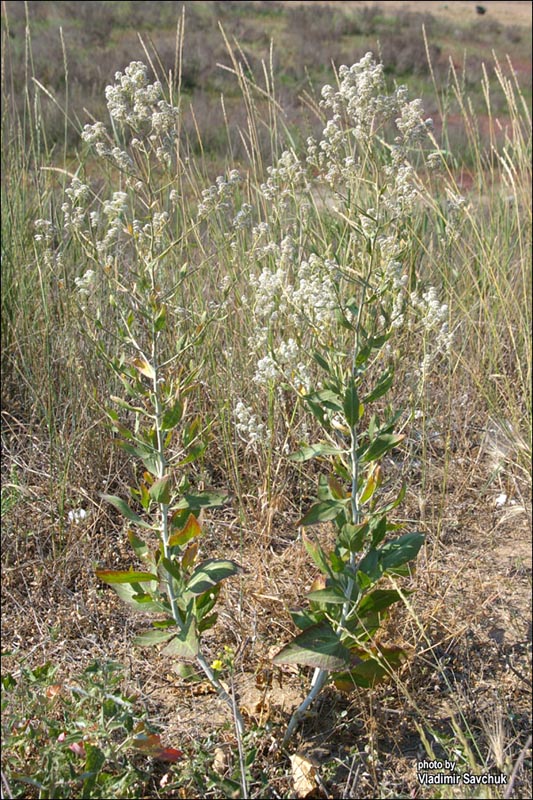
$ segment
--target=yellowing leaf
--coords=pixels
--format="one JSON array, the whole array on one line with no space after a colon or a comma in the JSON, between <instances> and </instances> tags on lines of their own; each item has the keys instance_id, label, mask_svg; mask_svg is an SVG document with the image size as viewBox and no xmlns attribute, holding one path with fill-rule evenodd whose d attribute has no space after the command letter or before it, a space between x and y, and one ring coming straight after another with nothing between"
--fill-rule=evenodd
<instances>
[{"instance_id":1,"label":"yellowing leaf","mask_svg":"<svg viewBox=\"0 0 533 800\"><path fill-rule=\"evenodd\" d=\"M133 364L139 372L150 380L154 380L155 376L155 372L152 366L144 359L140 358L133 359Z\"/></svg>"}]
</instances>

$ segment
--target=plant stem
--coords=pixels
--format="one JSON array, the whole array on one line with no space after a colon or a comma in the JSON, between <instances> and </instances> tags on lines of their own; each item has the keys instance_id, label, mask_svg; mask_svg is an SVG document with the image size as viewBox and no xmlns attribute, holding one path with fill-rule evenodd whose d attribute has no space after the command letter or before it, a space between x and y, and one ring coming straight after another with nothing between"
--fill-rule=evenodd
<instances>
[{"instance_id":1,"label":"plant stem","mask_svg":"<svg viewBox=\"0 0 533 800\"><path fill-rule=\"evenodd\" d=\"M158 333L153 328L152 333L152 350L153 388L155 415L155 425L158 455L158 479L163 478L168 467L164 447L164 432L162 428L163 411L160 387L157 344ZM198 664L220 697L231 709L234 717L238 742L244 733L244 722L235 702L216 677L200 649L199 648L196 657ZM161 534L164 555L167 560L170 556L169 543L169 505L160 502ZM173 618L179 628L183 631L183 622L180 614L172 576L167 573L166 584Z\"/></svg>"},{"instance_id":2,"label":"plant stem","mask_svg":"<svg viewBox=\"0 0 533 800\"><path fill-rule=\"evenodd\" d=\"M324 686L329 674L328 670L322 669L316 669L313 677L311 690L303 701L293 714L290 720L282 742L282 747L285 747L305 714L307 710L314 701Z\"/></svg>"}]
</instances>

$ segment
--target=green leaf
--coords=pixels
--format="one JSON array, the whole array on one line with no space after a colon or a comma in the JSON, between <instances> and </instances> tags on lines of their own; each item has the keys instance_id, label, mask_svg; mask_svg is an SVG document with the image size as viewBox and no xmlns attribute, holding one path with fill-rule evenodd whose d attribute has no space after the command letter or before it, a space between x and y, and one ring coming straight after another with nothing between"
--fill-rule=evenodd
<instances>
[{"instance_id":1,"label":"green leaf","mask_svg":"<svg viewBox=\"0 0 533 800\"><path fill-rule=\"evenodd\" d=\"M187 592L197 596L209 590L226 578L237 574L242 569L239 565L232 561L226 560L208 559L197 566L193 572L187 586Z\"/></svg>"},{"instance_id":2,"label":"green leaf","mask_svg":"<svg viewBox=\"0 0 533 800\"><path fill-rule=\"evenodd\" d=\"M120 511L120 513L128 519L141 527L148 529L153 529L153 526L147 523L133 511L129 507L123 499L112 495L101 494L102 499L108 502Z\"/></svg>"},{"instance_id":3,"label":"green leaf","mask_svg":"<svg viewBox=\"0 0 533 800\"><path fill-rule=\"evenodd\" d=\"M172 430L179 424L182 418L184 409L183 403L178 398L172 407L165 412L162 419L161 428L164 430Z\"/></svg>"},{"instance_id":4,"label":"green leaf","mask_svg":"<svg viewBox=\"0 0 533 800\"><path fill-rule=\"evenodd\" d=\"M149 572L141 572L132 570L128 571L121 571L101 569L97 569L95 572L98 578L109 585L118 584L136 584L145 582L158 581L157 575Z\"/></svg>"},{"instance_id":5,"label":"green leaf","mask_svg":"<svg viewBox=\"0 0 533 800\"><path fill-rule=\"evenodd\" d=\"M216 612L208 616L203 617L202 619L198 621L198 632L202 633L207 630L208 630L214 626L218 618L218 613Z\"/></svg>"},{"instance_id":6,"label":"green leaf","mask_svg":"<svg viewBox=\"0 0 533 800\"><path fill-rule=\"evenodd\" d=\"M133 644L140 647L149 646L153 646L167 641L176 635L175 627L172 631L154 630L149 630L136 636L133 640Z\"/></svg>"},{"instance_id":7,"label":"green leaf","mask_svg":"<svg viewBox=\"0 0 533 800\"><path fill-rule=\"evenodd\" d=\"M385 515L379 517L374 517L372 521L371 528L371 546L375 548L379 544L383 541L387 533L388 528L388 524Z\"/></svg>"},{"instance_id":8,"label":"green leaf","mask_svg":"<svg viewBox=\"0 0 533 800\"><path fill-rule=\"evenodd\" d=\"M364 405L374 401L384 395L388 391L392 384L394 376L394 371L391 369L387 369L379 380L374 388L364 399Z\"/></svg>"},{"instance_id":9,"label":"green leaf","mask_svg":"<svg viewBox=\"0 0 533 800\"><path fill-rule=\"evenodd\" d=\"M364 590L377 581L383 573L383 568L380 563L378 551L372 547L361 561L358 568L357 578L362 590Z\"/></svg>"},{"instance_id":10,"label":"green leaf","mask_svg":"<svg viewBox=\"0 0 533 800\"><path fill-rule=\"evenodd\" d=\"M129 528L127 535L129 542L138 558L144 560L148 558L149 554L149 549L145 542L141 539Z\"/></svg>"},{"instance_id":11,"label":"green leaf","mask_svg":"<svg viewBox=\"0 0 533 800\"><path fill-rule=\"evenodd\" d=\"M416 558L424 542L425 536L419 533L408 533L382 546L379 551L380 559L381 564L384 570L389 570L402 565Z\"/></svg>"},{"instance_id":12,"label":"green leaf","mask_svg":"<svg viewBox=\"0 0 533 800\"><path fill-rule=\"evenodd\" d=\"M302 539L305 549L323 574L327 575L331 575L331 571L327 561L326 556L320 545L311 541L311 539L304 533L302 533Z\"/></svg>"},{"instance_id":13,"label":"green leaf","mask_svg":"<svg viewBox=\"0 0 533 800\"><path fill-rule=\"evenodd\" d=\"M152 499L159 504L168 505L170 502L170 491L169 487L171 475L166 475L153 483L149 490L149 494Z\"/></svg>"},{"instance_id":14,"label":"green leaf","mask_svg":"<svg viewBox=\"0 0 533 800\"><path fill-rule=\"evenodd\" d=\"M297 451L288 456L288 460L295 462L304 462L313 458L317 457L333 455L342 455L345 451L334 446L324 443L318 443L316 444L303 446Z\"/></svg>"},{"instance_id":15,"label":"green leaf","mask_svg":"<svg viewBox=\"0 0 533 800\"><path fill-rule=\"evenodd\" d=\"M324 612L312 612L298 608L296 609L288 609L294 624L301 630L305 630L321 621Z\"/></svg>"},{"instance_id":16,"label":"green leaf","mask_svg":"<svg viewBox=\"0 0 533 800\"><path fill-rule=\"evenodd\" d=\"M206 492L197 495L191 494L184 494L182 500L177 504L176 509L189 509L194 512L203 509L201 508L222 506L228 500L228 496L220 493L212 492Z\"/></svg>"},{"instance_id":17,"label":"green leaf","mask_svg":"<svg viewBox=\"0 0 533 800\"><path fill-rule=\"evenodd\" d=\"M378 589L365 596L359 604L358 613L359 617L361 617L368 613L380 612L387 608L394 603L399 601L402 599L400 594L395 590L380 590ZM404 593L409 595L409 592Z\"/></svg>"},{"instance_id":18,"label":"green leaf","mask_svg":"<svg viewBox=\"0 0 533 800\"><path fill-rule=\"evenodd\" d=\"M308 593L307 598L311 601L321 603L326 603L343 604L347 601L345 597L340 591L333 588L326 588L313 591Z\"/></svg>"},{"instance_id":19,"label":"green leaf","mask_svg":"<svg viewBox=\"0 0 533 800\"><path fill-rule=\"evenodd\" d=\"M377 657L366 657L366 653L360 652L365 656L364 660L359 660L355 667L346 672L336 674L332 676L335 686L342 691L350 691L357 686L364 688L370 688L381 682L390 675L393 670L400 667L406 655L404 650L398 647L392 647L388 648L380 646L379 648L372 648Z\"/></svg>"},{"instance_id":20,"label":"green leaf","mask_svg":"<svg viewBox=\"0 0 533 800\"><path fill-rule=\"evenodd\" d=\"M349 522L342 526L339 536L339 543L348 550L353 553L359 552L363 549L363 545L369 531L369 523L368 521L355 525Z\"/></svg>"},{"instance_id":21,"label":"green leaf","mask_svg":"<svg viewBox=\"0 0 533 800\"><path fill-rule=\"evenodd\" d=\"M327 500L314 504L296 525L300 526L307 526L335 519L346 507L348 501L333 500Z\"/></svg>"},{"instance_id":22,"label":"green leaf","mask_svg":"<svg viewBox=\"0 0 533 800\"><path fill-rule=\"evenodd\" d=\"M154 328L155 332L159 332L165 329L166 325L167 316L166 311L166 306L161 306L155 318L154 323Z\"/></svg>"},{"instance_id":23,"label":"green leaf","mask_svg":"<svg viewBox=\"0 0 533 800\"><path fill-rule=\"evenodd\" d=\"M166 655L176 656L186 659L194 659L199 651L199 646L198 637L196 629L196 621L193 614L189 613L185 624L182 630L163 648L162 652Z\"/></svg>"},{"instance_id":24,"label":"green leaf","mask_svg":"<svg viewBox=\"0 0 533 800\"><path fill-rule=\"evenodd\" d=\"M382 434L372 441L370 445L364 450L361 456L361 461L369 462L377 459L396 446L405 439L405 434Z\"/></svg>"},{"instance_id":25,"label":"green leaf","mask_svg":"<svg viewBox=\"0 0 533 800\"><path fill-rule=\"evenodd\" d=\"M331 374L331 369L325 357L317 351L313 352L313 357L323 370L324 370L329 374Z\"/></svg>"},{"instance_id":26,"label":"green leaf","mask_svg":"<svg viewBox=\"0 0 533 800\"><path fill-rule=\"evenodd\" d=\"M84 747L86 755L85 766L83 774L82 795L85 797L92 797L95 785L102 768L106 761L106 757L103 751L96 746L88 742L84 742Z\"/></svg>"},{"instance_id":27,"label":"green leaf","mask_svg":"<svg viewBox=\"0 0 533 800\"><path fill-rule=\"evenodd\" d=\"M318 400L322 405L330 410L337 411L343 411L343 404L338 393L330 389L324 389L310 395L305 398L309 397L313 400Z\"/></svg>"},{"instance_id":28,"label":"green leaf","mask_svg":"<svg viewBox=\"0 0 533 800\"><path fill-rule=\"evenodd\" d=\"M357 392L353 376L350 376L343 401L343 409L346 420L350 428L354 428L358 423L360 416L360 406Z\"/></svg>"},{"instance_id":29,"label":"green leaf","mask_svg":"<svg viewBox=\"0 0 533 800\"><path fill-rule=\"evenodd\" d=\"M172 576L179 584L181 583L183 578L181 569L179 564L175 558L170 559L165 557L163 557L160 562L160 566L162 566L168 575ZM163 580L168 580L167 576L162 575Z\"/></svg>"},{"instance_id":30,"label":"green leaf","mask_svg":"<svg viewBox=\"0 0 533 800\"><path fill-rule=\"evenodd\" d=\"M299 664L327 670L337 670L349 664L351 659L350 651L342 645L337 634L333 630L328 621L324 620L306 629L281 650L273 659L274 664Z\"/></svg>"},{"instance_id":31,"label":"green leaf","mask_svg":"<svg viewBox=\"0 0 533 800\"><path fill-rule=\"evenodd\" d=\"M134 610L138 612L149 613L159 612L168 613L169 609L164 604L153 599L151 594L146 592L141 592L141 584L114 584L112 588L120 598L124 602Z\"/></svg>"}]
</instances>

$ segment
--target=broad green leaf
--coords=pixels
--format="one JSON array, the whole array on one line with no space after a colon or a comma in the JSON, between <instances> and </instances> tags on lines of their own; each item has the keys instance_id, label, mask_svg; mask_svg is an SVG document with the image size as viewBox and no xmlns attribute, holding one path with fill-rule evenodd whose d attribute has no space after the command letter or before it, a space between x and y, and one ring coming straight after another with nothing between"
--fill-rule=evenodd
<instances>
[{"instance_id":1,"label":"broad green leaf","mask_svg":"<svg viewBox=\"0 0 533 800\"><path fill-rule=\"evenodd\" d=\"M196 622L192 613L187 616L187 620L182 630L163 648L162 652L166 655L176 656L187 659L194 659L199 651L199 646L196 628Z\"/></svg>"},{"instance_id":2,"label":"broad green leaf","mask_svg":"<svg viewBox=\"0 0 533 800\"><path fill-rule=\"evenodd\" d=\"M129 571L121 571L102 569L97 569L95 572L98 578L109 585L118 584L136 584L145 582L158 581L157 575L149 572L143 572L131 570Z\"/></svg>"},{"instance_id":3,"label":"broad green leaf","mask_svg":"<svg viewBox=\"0 0 533 800\"><path fill-rule=\"evenodd\" d=\"M208 630L214 626L218 618L218 613L216 612L210 615L202 617L202 619L198 621L198 632L202 633L207 630Z\"/></svg>"},{"instance_id":4,"label":"broad green leaf","mask_svg":"<svg viewBox=\"0 0 533 800\"><path fill-rule=\"evenodd\" d=\"M374 548L383 541L389 528L385 514L382 516L373 518L371 526L371 546Z\"/></svg>"},{"instance_id":5,"label":"broad green leaf","mask_svg":"<svg viewBox=\"0 0 533 800\"><path fill-rule=\"evenodd\" d=\"M182 500L177 504L176 509L189 509L194 512L207 507L213 507L222 506L228 500L228 496L220 493L212 492L206 492L196 495L187 493L183 495Z\"/></svg>"},{"instance_id":6,"label":"broad green leaf","mask_svg":"<svg viewBox=\"0 0 533 800\"><path fill-rule=\"evenodd\" d=\"M226 578L237 574L242 569L239 565L232 561L227 560L209 559L200 564L193 572L187 586L187 592L197 596L209 590Z\"/></svg>"},{"instance_id":7,"label":"broad green leaf","mask_svg":"<svg viewBox=\"0 0 533 800\"><path fill-rule=\"evenodd\" d=\"M343 401L343 409L346 420L350 428L354 428L358 423L360 416L360 406L357 392L353 376L350 376Z\"/></svg>"},{"instance_id":8,"label":"broad green leaf","mask_svg":"<svg viewBox=\"0 0 533 800\"><path fill-rule=\"evenodd\" d=\"M395 590L382 590L378 589L365 596L359 605L358 614L361 617L368 613L380 612L387 608L391 605L401 600L401 595Z\"/></svg>"},{"instance_id":9,"label":"broad green leaf","mask_svg":"<svg viewBox=\"0 0 533 800\"><path fill-rule=\"evenodd\" d=\"M141 539L130 529L127 531L127 535L129 542L138 558L145 560L149 555L149 549L145 542Z\"/></svg>"},{"instance_id":10,"label":"broad green leaf","mask_svg":"<svg viewBox=\"0 0 533 800\"><path fill-rule=\"evenodd\" d=\"M166 325L167 315L165 306L161 306L161 308L159 309L154 321L154 328L155 332L159 332L165 329Z\"/></svg>"},{"instance_id":11,"label":"broad green leaf","mask_svg":"<svg viewBox=\"0 0 533 800\"><path fill-rule=\"evenodd\" d=\"M302 540L306 550L320 570L325 575L330 575L331 571L325 554L320 545L317 543L315 544L303 531L302 536Z\"/></svg>"},{"instance_id":12,"label":"broad green leaf","mask_svg":"<svg viewBox=\"0 0 533 800\"><path fill-rule=\"evenodd\" d=\"M364 543L369 531L369 524L367 520L365 522L355 525L351 523L347 523L342 526L339 536L339 541L341 545L351 552L354 553L360 552L363 548Z\"/></svg>"},{"instance_id":13,"label":"broad green leaf","mask_svg":"<svg viewBox=\"0 0 533 800\"><path fill-rule=\"evenodd\" d=\"M311 601L321 603L326 603L343 604L347 601L342 592L333 588L326 588L309 592L307 598Z\"/></svg>"},{"instance_id":14,"label":"broad green leaf","mask_svg":"<svg viewBox=\"0 0 533 800\"><path fill-rule=\"evenodd\" d=\"M370 688L381 682L389 676L392 671L400 667L406 656L405 650L398 647L386 647L373 648L374 656L370 657L361 650L363 658L349 671L338 673L332 676L335 686L341 691L351 691L357 686L364 688Z\"/></svg>"},{"instance_id":15,"label":"broad green leaf","mask_svg":"<svg viewBox=\"0 0 533 800\"><path fill-rule=\"evenodd\" d=\"M316 624L320 621L323 614L323 612L312 612L301 609L289 609L289 612L295 625L301 630L305 630Z\"/></svg>"},{"instance_id":16,"label":"broad green leaf","mask_svg":"<svg viewBox=\"0 0 533 800\"><path fill-rule=\"evenodd\" d=\"M313 505L297 524L299 526L307 526L335 519L346 507L347 501L332 500L321 501Z\"/></svg>"},{"instance_id":17,"label":"broad green leaf","mask_svg":"<svg viewBox=\"0 0 533 800\"><path fill-rule=\"evenodd\" d=\"M140 647L156 645L167 641L177 634L175 627L171 631L157 630L149 630L136 636L133 640L133 644Z\"/></svg>"},{"instance_id":18,"label":"broad green leaf","mask_svg":"<svg viewBox=\"0 0 533 800\"><path fill-rule=\"evenodd\" d=\"M161 426L163 430L173 430L180 422L182 418L184 409L183 403L178 399L174 402L173 406L164 413Z\"/></svg>"},{"instance_id":19,"label":"broad green leaf","mask_svg":"<svg viewBox=\"0 0 533 800\"><path fill-rule=\"evenodd\" d=\"M106 757L103 751L95 745L88 742L84 742L84 748L86 756L84 772L80 777L84 778L81 789L83 797L92 797L96 782L106 761Z\"/></svg>"},{"instance_id":20,"label":"broad green leaf","mask_svg":"<svg viewBox=\"0 0 533 800\"><path fill-rule=\"evenodd\" d=\"M168 575L172 576L178 582L178 586L182 581L183 577L180 565L175 558L167 558L163 556L160 562L160 568L162 567ZM167 579L168 580L167 576L162 575L163 580Z\"/></svg>"},{"instance_id":21,"label":"broad green leaf","mask_svg":"<svg viewBox=\"0 0 533 800\"><path fill-rule=\"evenodd\" d=\"M177 463L177 467L180 468L185 465L193 462L199 458L203 454L207 448L207 444L199 444L188 446L188 455Z\"/></svg>"},{"instance_id":22,"label":"broad green leaf","mask_svg":"<svg viewBox=\"0 0 533 800\"><path fill-rule=\"evenodd\" d=\"M404 434L382 434L373 440L369 446L365 448L361 456L361 461L369 462L377 459L396 446L406 438Z\"/></svg>"},{"instance_id":23,"label":"broad green leaf","mask_svg":"<svg viewBox=\"0 0 533 800\"><path fill-rule=\"evenodd\" d=\"M153 483L149 490L150 497L156 502L167 506L170 502L170 490L169 486L170 482L170 475L166 475Z\"/></svg>"},{"instance_id":24,"label":"broad green leaf","mask_svg":"<svg viewBox=\"0 0 533 800\"><path fill-rule=\"evenodd\" d=\"M358 567L357 578L362 590L364 590L377 581L383 575L383 568L380 562L378 552L375 548L371 548L361 561Z\"/></svg>"},{"instance_id":25,"label":"broad green leaf","mask_svg":"<svg viewBox=\"0 0 533 800\"><path fill-rule=\"evenodd\" d=\"M306 629L281 650L273 659L274 664L299 664L327 670L337 670L349 664L351 659L350 651L343 645L327 620L323 621Z\"/></svg>"},{"instance_id":26,"label":"broad green leaf","mask_svg":"<svg viewBox=\"0 0 533 800\"><path fill-rule=\"evenodd\" d=\"M111 504L120 511L120 513L128 519L141 527L149 529L153 529L153 526L147 523L133 511L129 507L123 499L112 495L101 494L102 499Z\"/></svg>"},{"instance_id":27,"label":"broad green leaf","mask_svg":"<svg viewBox=\"0 0 533 800\"><path fill-rule=\"evenodd\" d=\"M140 584L135 585L127 584L113 584L112 588L120 598L124 602L133 609L138 612L149 613L159 612L168 613L169 609L162 603L152 599L151 594L141 592Z\"/></svg>"},{"instance_id":28,"label":"broad green leaf","mask_svg":"<svg viewBox=\"0 0 533 800\"><path fill-rule=\"evenodd\" d=\"M379 551L380 561L384 570L388 570L402 565L416 558L424 542L424 535L419 533L408 533L382 546Z\"/></svg>"},{"instance_id":29,"label":"broad green leaf","mask_svg":"<svg viewBox=\"0 0 533 800\"><path fill-rule=\"evenodd\" d=\"M288 456L288 459L295 462L304 462L313 458L317 457L333 455L342 455L345 451L334 446L324 443L318 443L316 444L303 446L297 451Z\"/></svg>"},{"instance_id":30,"label":"broad green leaf","mask_svg":"<svg viewBox=\"0 0 533 800\"><path fill-rule=\"evenodd\" d=\"M311 406L311 404L315 405L317 404L330 410L342 412L343 408L342 401L338 393L330 389L324 389L317 392L313 392L304 396L303 400Z\"/></svg>"}]
</instances>

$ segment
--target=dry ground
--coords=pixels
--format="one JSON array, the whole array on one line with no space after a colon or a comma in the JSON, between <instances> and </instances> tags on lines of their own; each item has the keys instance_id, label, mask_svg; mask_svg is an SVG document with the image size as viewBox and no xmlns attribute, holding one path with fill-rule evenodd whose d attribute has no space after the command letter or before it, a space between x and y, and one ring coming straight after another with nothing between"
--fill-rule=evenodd
<instances>
[{"instance_id":1,"label":"dry ground","mask_svg":"<svg viewBox=\"0 0 533 800\"><path fill-rule=\"evenodd\" d=\"M497 459L502 457L501 443L495 448L492 435L465 415L452 438L431 437L423 477L413 451L404 464L391 462L383 468L403 474L411 487L401 514L411 527L427 533L427 544L418 566L411 608L394 612L383 637L388 643L405 645L410 655L396 683L346 696L328 689L294 741L293 748L316 758L329 797L434 796L416 784L415 761L427 757L418 726L457 741L452 727L457 724L493 769L499 746L508 770L523 748L529 727L531 627L531 545L527 488L504 471L499 478ZM131 615L110 590L98 584L93 571L94 565L123 566L134 563L118 520L98 500L97 491L87 493L88 519L77 525L61 525L54 518L53 477L46 465L46 450L41 435L5 415L4 469L16 466L21 479L18 500L5 517L3 528L3 649L17 654L5 660L5 669L13 669L24 659L33 666L50 659L60 665L60 679L72 678L94 657L116 659L127 665L129 678L151 718L163 726L166 743L188 750L215 728L217 744L233 741L228 712L203 683L193 689L179 681L171 662L152 651L135 651L130 642L145 620ZM219 622L206 642L210 657L216 658L225 643L235 648L235 688L248 725L256 727L259 747L256 765L268 771L274 796L291 796L290 769L277 748L289 714L304 694L309 675L273 668L270 659L292 630L286 607L301 604L315 573L295 530L298 497L285 496L270 508L251 497L248 520L244 527L231 505L206 519L206 552L236 558L244 567L243 578L226 583ZM529 797L526 774L521 770L511 797ZM90 472L80 478L80 486L90 486ZM358 767L348 775L354 754ZM323 541L329 536L326 528L318 533Z\"/></svg>"}]
</instances>

